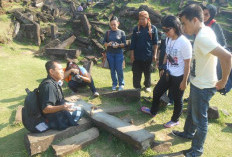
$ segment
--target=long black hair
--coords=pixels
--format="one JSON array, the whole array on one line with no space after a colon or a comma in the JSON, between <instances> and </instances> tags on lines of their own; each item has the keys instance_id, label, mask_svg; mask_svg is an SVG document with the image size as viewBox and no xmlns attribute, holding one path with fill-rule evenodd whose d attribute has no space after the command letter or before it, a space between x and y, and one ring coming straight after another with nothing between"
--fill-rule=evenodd
<instances>
[{"instance_id":1,"label":"long black hair","mask_svg":"<svg viewBox=\"0 0 232 157\"><path fill-rule=\"evenodd\" d=\"M75 62L69 61L68 61L66 65L66 67L65 71L67 71L73 68L75 69L79 69L79 67Z\"/></svg>"},{"instance_id":2,"label":"long black hair","mask_svg":"<svg viewBox=\"0 0 232 157\"><path fill-rule=\"evenodd\" d=\"M182 28L180 20L176 17L172 15L168 15L164 17L163 17L161 21L162 27L173 28L175 29L175 33L179 36L183 34Z\"/></svg>"}]
</instances>

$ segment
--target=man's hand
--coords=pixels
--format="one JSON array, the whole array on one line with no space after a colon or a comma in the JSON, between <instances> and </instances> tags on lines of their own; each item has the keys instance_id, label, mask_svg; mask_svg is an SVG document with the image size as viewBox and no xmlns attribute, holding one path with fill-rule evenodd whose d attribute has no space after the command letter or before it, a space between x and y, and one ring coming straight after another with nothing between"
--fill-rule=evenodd
<instances>
[{"instance_id":1,"label":"man's hand","mask_svg":"<svg viewBox=\"0 0 232 157\"><path fill-rule=\"evenodd\" d=\"M134 55L131 55L130 58L131 63L135 62L134 61Z\"/></svg>"},{"instance_id":2,"label":"man's hand","mask_svg":"<svg viewBox=\"0 0 232 157\"><path fill-rule=\"evenodd\" d=\"M225 88L226 82L221 80L219 80L216 84L216 88L217 90L221 90L221 89Z\"/></svg>"},{"instance_id":3,"label":"man's hand","mask_svg":"<svg viewBox=\"0 0 232 157\"><path fill-rule=\"evenodd\" d=\"M155 63L156 69L160 68L159 67L159 61L158 59Z\"/></svg>"},{"instance_id":4,"label":"man's hand","mask_svg":"<svg viewBox=\"0 0 232 157\"><path fill-rule=\"evenodd\" d=\"M182 81L179 88L180 88L180 90L184 91L187 87L187 81L182 80Z\"/></svg>"},{"instance_id":5,"label":"man's hand","mask_svg":"<svg viewBox=\"0 0 232 157\"><path fill-rule=\"evenodd\" d=\"M153 56L152 60L155 64L157 57L157 56Z\"/></svg>"},{"instance_id":6,"label":"man's hand","mask_svg":"<svg viewBox=\"0 0 232 157\"><path fill-rule=\"evenodd\" d=\"M74 105L66 103L62 106L65 107L63 109L70 112L76 111L71 107Z\"/></svg>"},{"instance_id":7,"label":"man's hand","mask_svg":"<svg viewBox=\"0 0 232 157\"><path fill-rule=\"evenodd\" d=\"M164 73L164 70L161 70L159 74L160 76L161 78Z\"/></svg>"}]
</instances>

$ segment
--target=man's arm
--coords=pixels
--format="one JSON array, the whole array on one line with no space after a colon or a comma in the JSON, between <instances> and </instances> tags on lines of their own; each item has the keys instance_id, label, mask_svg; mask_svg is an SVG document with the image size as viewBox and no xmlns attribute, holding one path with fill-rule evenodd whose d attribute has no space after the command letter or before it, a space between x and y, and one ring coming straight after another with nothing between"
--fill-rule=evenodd
<instances>
[{"instance_id":1,"label":"man's arm","mask_svg":"<svg viewBox=\"0 0 232 157\"><path fill-rule=\"evenodd\" d=\"M218 57L219 60L221 65L222 73L222 79L217 82L216 85L216 89L219 90L224 88L227 82L231 69L231 61L232 63L231 58L232 58L230 53L225 49L220 46L216 47L214 50L213 49L210 53Z\"/></svg>"},{"instance_id":2,"label":"man's arm","mask_svg":"<svg viewBox=\"0 0 232 157\"><path fill-rule=\"evenodd\" d=\"M55 113L63 110L72 111L71 107L73 106L70 104L63 104L65 105L60 105L56 106L48 105L45 109L44 107L43 112L44 114Z\"/></svg>"},{"instance_id":3,"label":"man's arm","mask_svg":"<svg viewBox=\"0 0 232 157\"><path fill-rule=\"evenodd\" d=\"M153 62L156 62L157 57L158 43L158 31L156 27L153 29L154 32L152 36L153 37L152 41L153 39L154 49L153 58Z\"/></svg>"},{"instance_id":4,"label":"man's arm","mask_svg":"<svg viewBox=\"0 0 232 157\"><path fill-rule=\"evenodd\" d=\"M187 86L187 82L190 71L190 67L191 59L188 59L184 60L185 65L184 70L184 74L183 79L180 85L180 90L185 90Z\"/></svg>"},{"instance_id":5,"label":"man's arm","mask_svg":"<svg viewBox=\"0 0 232 157\"><path fill-rule=\"evenodd\" d=\"M158 45L154 45L154 49L153 58L153 62L156 62L157 56Z\"/></svg>"},{"instance_id":6,"label":"man's arm","mask_svg":"<svg viewBox=\"0 0 232 157\"><path fill-rule=\"evenodd\" d=\"M130 60L132 64L134 61L134 54L135 46L136 42L135 44L136 38L136 28L135 30L134 28L133 33L131 37L131 41L130 50Z\"/></svg>"},{"instance_id":7,"label":"man's arm","mask_svg":"<svg viewBox=\"0 0 232 157\"><path fill-rule=\"evenodd\" d=\"M130 60L132 64L134 61L134 50L131 50L130 53Z\"/></svg>"}]
</instances>

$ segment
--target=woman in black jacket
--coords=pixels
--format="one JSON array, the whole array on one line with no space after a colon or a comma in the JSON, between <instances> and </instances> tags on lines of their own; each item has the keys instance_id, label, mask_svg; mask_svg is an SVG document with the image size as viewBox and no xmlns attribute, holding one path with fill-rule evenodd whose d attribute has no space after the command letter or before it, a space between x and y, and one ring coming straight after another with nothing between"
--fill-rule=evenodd
<instances>
[{"instance_id":1,"label":"woman in black jacket","mask_svg":"<svg viewBox=\"0 0 232 157\"><path fill-rule=\"evenodd\" d=\"M210 4L209 4L205 6L203 6L204 16L204 21L205 25L211 27L215 34L217 39L217 41L222 47L226 48L227 46L226 40L222 29L220 25L218 24L214 18L215 17L217 13L217 9L214 5Z\"/></svg>"}]
</instances>

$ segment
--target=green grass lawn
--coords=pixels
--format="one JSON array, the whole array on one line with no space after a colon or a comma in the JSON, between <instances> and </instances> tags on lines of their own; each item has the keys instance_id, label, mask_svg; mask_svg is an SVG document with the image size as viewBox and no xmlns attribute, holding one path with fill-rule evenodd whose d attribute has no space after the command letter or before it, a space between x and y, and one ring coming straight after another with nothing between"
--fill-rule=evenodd
<instances>
[{"instance_id":1,"label":"green grass lawn","mask_svg":"<svg viewBox=\"0 0 232 157\"><path fill-rule=\"evenodd\" d=\"M0 148L1 156L27 156L23 140L24 136L28 131L21 125L15 125L14 120L17 106L22 105L26 94L24 89L28 87L31 90L37 87L39 83L46 75L44 65L47 60L43 58L37 58L32 55L31 52L38 49L38 47L24 43L11 43L0 48L0 83L0 88L1 92L0 99ZM162 126L165 122L169 121L173 111L173 106L168 106L167 108L163 108L155 119L155 123L149 123L152 121L151 117L143 114L138 110L142 104L143 105L150 106L150 104L143 102L126 103L118 99L108 99L101 97L93 99L92 97L83 97L83 99L92 103L103 106L108 106L125 105L130 107L131 111L116 115L121 118L133 118L135 125L143 126L149 131L155 133L155 140L161 142L167 141L172 142L171 152L166 152L167 153L177 152L189 148L191 143L187 141L173 137L170 133L172 129L166 129ZM220 118L217 120L210 120L209 127L209 131L205 145L204 157L229 157L232 149L232 129L227 127L224 123L232 121L232 95L231 91L226 97L216 94L211 101L211 106L218 106L220 113ZM131 146L108 133L100 129L100 136L97 141L84 149L69 156L107 156L121 156L125 157L144 156L150 156L159 154L150 149L142 154L138 154ZM103 69L98 66L94 66L92 74L97 88L102 92L101 89L110 90L111 88L110 71L107 69ZM126 84L125 89L132 89L132 76L131 67L127 66L124 70ZM181 124L174 129L182 130L185 121L186 113L184 113L180 119ZM53 156L53 152L51 148L40 155L42 156ZM152 81L155 82L159 79L157 73L152 73ZM70 93L70 91L65 84L64 89L66 95ZM226 110L231 115L227 116L223 114L222 110ZM189 92L188 88L185 93L185 97L187 97ZM142 93L143 96L151 96L151 94ZM82 91L90 94L88 89ZM186 108L187 104L183 106Z\"/></svg>"}]
</instances>

